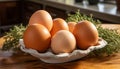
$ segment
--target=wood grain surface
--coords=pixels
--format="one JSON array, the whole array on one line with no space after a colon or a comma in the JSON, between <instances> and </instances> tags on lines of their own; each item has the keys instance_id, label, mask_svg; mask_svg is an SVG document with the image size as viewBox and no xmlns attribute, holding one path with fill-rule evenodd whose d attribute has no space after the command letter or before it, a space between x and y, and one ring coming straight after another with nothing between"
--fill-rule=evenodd
<instances>
[{"instance_id":1,"label":"wood grain surface","mask_svg":"<svg viewBox=\"0 0 120 69\"><path fill-rule=\"evenodd\" d=\"M70 62L65 63L53 64L45 63L39 60L39 59L32 56L28 54L24 53L20 51L16 51L15 53L11 55L11 53L9 52L0 51L0 69L120 69L120 53L117 53L110 56L102 57L97 57L99 58L93 57L85 57L81 59ZM120 25L110 24L104 24L103 27L106 28L115 29L119 29L120 31ZM0 46L2 46L4 41L4 39L2 38L0 38Z\"/></svg>"}]
</instances>

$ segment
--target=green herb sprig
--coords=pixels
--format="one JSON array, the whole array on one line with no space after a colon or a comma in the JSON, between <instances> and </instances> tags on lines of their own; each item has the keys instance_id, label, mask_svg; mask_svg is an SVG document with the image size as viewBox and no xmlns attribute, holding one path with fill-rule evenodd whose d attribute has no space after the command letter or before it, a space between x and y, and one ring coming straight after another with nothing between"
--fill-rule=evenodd
<instances>
[{"instance_id":1,"label":"green herb sprig","mask_svg":"<svg viewBox=\"0 0 120 69\"><path fill-rule=\"evenodd\" d=\"M65 20L68 22L73 22L71 21L76 22L78 22L83 20L87 20L91 22L95 25L97 25L101 24L100 20L96 19L95 20L92 16L94 15L90 14L90 16L84 15L86 14L81 14L79 10L74 14L68 14L68 18Z\"/></svg>"},{"instance_id":2,"label":"green herb sprig","mask_svg":"<svg viewBox=\"0 0 120 69\"><path fill-rule=\"evenodd\" d=\"M22 23L21 25L16 25L12 28L11 28L9 32L6 32L5 37L4 36L5 41L3 45L2 50L6 51L7 50L12 50L10 49L15 50L19 49L19 38L20 40L23 36L23 33L25 30L26 29L24 25L23 27Z\"/></svg>"},{"instance_id":3,"label":"green herb sprig","mask_svg":"<svg viewBox=\"0 0 120 69\"><path fill-rule=\"evenodd\" d=\"M87 20L93 23L96 27L99 33L99 37L100 37L107 41L108 43L106 47L105 45L105 47L101 49L95 50L94 51L90 53L90 55L99 56L106 55L107 56L115 53L120 51L120 34L116 31L118 30L107 29L103 29L105 28L101 27L101 23L100 20L96 19L93 18L92 15L88 16L84 14L81 14L80 11L78 11L74 14L68 14L68 18L66 20L67 22L71 22L71 21L75 22L79 23L78 22L83 20Z\"/></svg>"},{"instance_id":4,"label":"green herb sprig","mask_svg":"<svg viewBox=\"0 0 120 69\"><path fill-rule=\"evenodd\" d=\"M106 29L100 26L100 27L97 28L99 33L99 37L101 37L108 42L107 46L104 47L104 48L96 50L90 53L97 56L103 55L103 54L108 56L115 53L120 52L120 33L118 33L116 29L112 30L114 29Z\"/></svg>"}]
</instances>

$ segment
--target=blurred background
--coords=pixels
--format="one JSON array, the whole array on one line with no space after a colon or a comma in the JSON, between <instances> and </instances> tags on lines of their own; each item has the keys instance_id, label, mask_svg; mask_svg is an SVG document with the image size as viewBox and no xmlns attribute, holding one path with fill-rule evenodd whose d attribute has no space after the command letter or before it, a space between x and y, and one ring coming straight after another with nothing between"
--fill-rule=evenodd
<instances>
[{"instance_id":1,"label":"blurred background","mask_svg":"<svg viewBox=\"0 0 120 69\"><path fill-rule=\"evenodd\" d=\"M26 25L27 25L30 17L34 12L38 10L43 9L49 12L53 18L60 17L64 19L66 19L67 18L67 14L71 13L72 14L73 14L79 9L82 14L85 14L89 16L91 14L93 14L93 17L99 19L104 23L120 23L120 12L119 14L120 8L120 0L0 0L0 36L4 34L4 32L9 31L9 29L15 25L21 24Z\"/></svg>"}]
</instances>

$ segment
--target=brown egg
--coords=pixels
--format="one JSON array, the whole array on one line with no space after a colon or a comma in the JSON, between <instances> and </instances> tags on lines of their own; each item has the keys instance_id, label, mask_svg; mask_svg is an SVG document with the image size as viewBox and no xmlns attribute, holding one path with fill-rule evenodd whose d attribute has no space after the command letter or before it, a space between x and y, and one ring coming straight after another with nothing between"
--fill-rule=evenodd
<instances>
[{"instance_id":1,"label":"brown egg","mask_svg":"<svg viewBox=\"0 0 120 69\"><path fill-rule=\"evenodd\" d=\"M86 49L91 46L94 45L96 45L98 41L99 35L98 37L98 32L94 24L90 22L85 20L86 21L82 21L76 24L74 28L73 33L76 39L77 45L80 49Z\"/></svg>"},{"instance_id":2,"label":"brown egg","mask_svg":"<svg viewBox=\"0 0 120 69\"><path fill-rule=\"evenodd\" d=\"M74 26L78 23L74 22L68 22L69 31L72 32L73 32L74 28Z\"/></svg>"},{"instance_id":3,"label":"brown egg","mask_svg":"<svg viewBox=\"0 0 120 69\"><path fill-rule=\"evenodd\" d=\"M51 15L46 11L44 10L39 10L34 13L33 14L30 18L29 23L29 25L37 23L40 24L44 25L49 31L52 29L53 23Z\"/></svg>"},{"instance_id":4,"label":"brown egg","mask_svg":"<svg viewBox=\"0 0 120 69\"><path fill-rule=\"evenodd\" d=\"M52 37L51 42L51 48L53 52L57 54L62 53L69 53L73 51L76 47L76 41L74 36L70 31L66 30L61 30L57 32L56 32L54 36Z\"/></svg>"},{"instance_id":5,"label":"brown egg","mask_svg":"<svg viewBox=\"0 0 120 69\"><path fill-rule=\"evenodd\" d=\"M69 30L68 26L65 20L61 18L55 18L53 21L53 27L50 33L51 33L51 36L53 36L57 31L62 30Z\"/></svg>"},{"instance_id":6,"label":"brown egg","mask_svg":"<svg viewBox=\"0 0 120 69\"><path fill-rule=\"evenodd\" d=\"M51 36L48 30L47 31L47 27L46 29L43 25L39 24L31 24L33 25L29 25L25 31L23 36L23 40L26 48L29 48L37 50L40 52L45 52L50 46Z\"/></svg>"}]
</instances>

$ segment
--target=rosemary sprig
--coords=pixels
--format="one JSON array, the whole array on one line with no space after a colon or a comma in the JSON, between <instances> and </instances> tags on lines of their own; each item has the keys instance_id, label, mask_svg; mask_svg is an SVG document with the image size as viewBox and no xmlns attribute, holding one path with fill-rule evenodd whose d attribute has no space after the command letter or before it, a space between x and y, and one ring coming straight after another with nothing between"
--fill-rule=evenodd
<instances>
[{"instance_id":1,"label":"rosemary sprig","mask_svg":"<svg viewBox=\"0 0 120 69\"><path fill-rule=\"evenodd\" d=\"M95 25L97 25L101 24L100 20L96 19L95 20L92 16L94 15L90 14L90 16L84 15L86 14L81 14L79 10L74 14L68 14L68 18L65 20L68 22L73 22L71 21L76 22L78 22L83 20L87 20L91 22Z\"/></svg>"},{"instance_id":2,"label":"rosemary sprig","mask_svg":"<svg viewBox=\"0 0 120 69\"><path fill-rule=\"evenodd\" d=\"M105 28L101 27L101 22L97 19L95 19L91 16L93 15L88 16L84 14L81 14L80 11L78 11L74 14L68 14L68 18L65 20L68 22L72 22L70 21L77 22L84 20L87 20L93 23L96 27L99 33L99 37L103 38L104 39L108 42L107 46L105 46L104 48L97 50L95 50L89 54L91 55L100 56L104 55L108 55L107 56L120 51L120 34L118 34L117 30L107 29L103 29Z\"/></svg>"},{"instance_id":3,"label":"rosemary sprig","mask_svg":"<svg viewBox=\"0 0 120 69\"><path fill-rule=\"evenodd\" d=\"M106 55L110 55L116 53L120 51L120 34L116 31L118 30L109 29L105 29L100 26L100 27L97 28L99 33L99 37L101 37L108 42L107 46L104 47L104 48L97 50L93 51L92 54L95 55L99 56L100 55L104 55L102 54Z\"/></svg>"},{"instance_id":4,"label":"rosemary sprig","mask_svg":"<svg viewBox=\"0 0 120 69\"><path fill-rule=\"evenodd\" d=\"M19 45L19 39L21 39L23 35L24 29L25 31L25 25L24 27L21 23L21 25L16 25L12 28L11 28L9 32L6 32L5 37L4 36L5 41L3 45L2 50L12 50L10 49L14 50L17 50L19 47L18 43Z\"/></svg>"}]
</instances>

